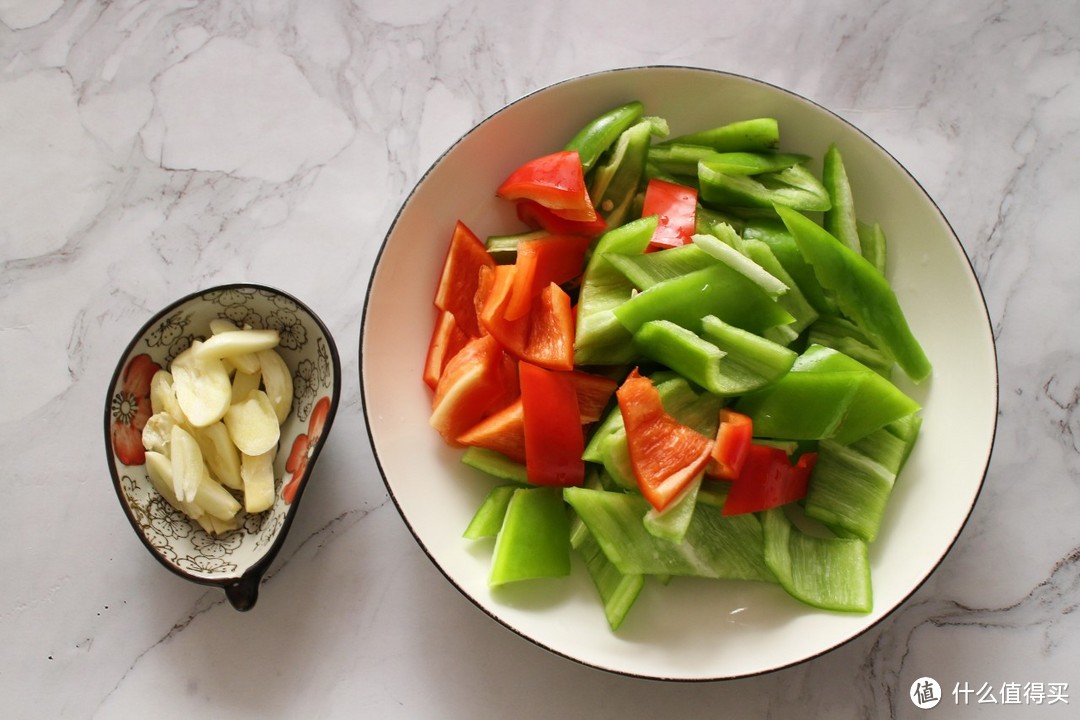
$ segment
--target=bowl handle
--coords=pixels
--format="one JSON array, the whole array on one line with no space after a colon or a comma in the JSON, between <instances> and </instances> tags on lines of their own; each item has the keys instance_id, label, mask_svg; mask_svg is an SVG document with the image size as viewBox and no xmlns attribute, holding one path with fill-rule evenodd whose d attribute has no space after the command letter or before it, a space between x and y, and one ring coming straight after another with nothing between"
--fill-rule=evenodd
<instances>
[{"instance_id":1,"label":"bowl handle","mask_svg":"<svg viewBox=\"0 0 1080 720\"><path fill-rule=\"evenodd\" d=\"M225 586L225 593L229 602L238 611L247 611L253 608L257 601L259 588L261 581L261 574L256 572L248 572L237 580Z\"/></svg>"}]
</instances>

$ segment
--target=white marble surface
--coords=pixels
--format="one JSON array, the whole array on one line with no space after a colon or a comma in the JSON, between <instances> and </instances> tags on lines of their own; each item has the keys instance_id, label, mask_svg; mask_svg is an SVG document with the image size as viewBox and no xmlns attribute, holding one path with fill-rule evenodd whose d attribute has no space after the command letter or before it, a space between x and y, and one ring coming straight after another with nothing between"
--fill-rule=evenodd
<instances>
[{"instance_id":1,"label":"white marble surface","mask_svg":"<svg viewBox=\"0 0 1080 720\"><path fill-rule=\"evenodd\" d=\"M1080 4L1075 0L916 2L774 2L674 0L668 3L348 0L219 2L211 0L0 0L0 456L5 459L6 512L0 527L0 689L5 717L695 717L719 714L744 717L1069 717L1080 711L1080 485L1078 398L1080 391L1076 234L1080 223ZM998 346L1001 382L999 431L985 488L954 550L927 583L877 628L817 660L764 676L718 683L660 683L607 674L552 655L499 626L457 593L419 550L388 497L371 456L360 407L357 343L364 291L374 257L399 205L422 172L460 134L508 101L560 79L611 67L659 63L713 67L761 78L823 103L873 136L911 170L950 219L983 285ZM188 291L235 279L281 286L308 302L334 331L345 363L343 405L295 526L251 613L237 614L218 591L190 585L165 571L142 549L120 511L105 469L101 420L106 384L122 345L151 312ZM1065 699L1003 704L1010 683L1064 684ZM920 712L907 698L912 681L925 674L939 679L947 696L936 709ZM955 702L950 689L992 687L997 705Z\"/></svg>"}]
</instances>

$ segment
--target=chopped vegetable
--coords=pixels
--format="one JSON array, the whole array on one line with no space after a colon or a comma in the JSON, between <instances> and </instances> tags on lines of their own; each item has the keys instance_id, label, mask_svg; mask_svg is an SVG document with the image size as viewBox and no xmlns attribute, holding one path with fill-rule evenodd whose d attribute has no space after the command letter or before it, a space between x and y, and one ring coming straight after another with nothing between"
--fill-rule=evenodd
<instances>
[{"instance_id":1,"label":"chopped vegetable","mask_svg":"<svg viewBox=\"0 0 1080 720\"><path fill-rule=\"evenodd\" d=\"M918 383L932 371L886 278L884 229L856 217L850 180L836 144L825 150L821 178L809 170L811 156L780 149L779 125L773 118L755 118L668 138L667 123L633 100L590 120L561 150L522 163L497 189L524 225L482 242L458 222L440 280L423 378L433 394L431 423L451 445L465 447L461 461L496 481L464 532L472 540L495 537L491 586L569 573L569 552L578 552L596 588L610 627L618 631L651 576L664 582L680 575L776 582L803 603L835 612L868 612L872 606L868 545L880 536L889 496L920 432L919 404L890 380L895 365ZM156 448L172 442L167 422L154 422L143 432ZM234 385L254 382L236 373ZM823 213L821 224L804 213Z\"/></svg>"}]
</instances>

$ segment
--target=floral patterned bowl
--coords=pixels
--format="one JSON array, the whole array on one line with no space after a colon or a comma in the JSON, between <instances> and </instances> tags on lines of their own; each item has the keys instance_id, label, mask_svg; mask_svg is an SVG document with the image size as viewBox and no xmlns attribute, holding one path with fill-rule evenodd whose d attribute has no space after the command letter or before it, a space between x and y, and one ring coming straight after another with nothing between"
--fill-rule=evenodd
<instances>
[{"instance_id":1,"label":"floral patterned bowl","mask_svg":"<svg viewBox=\"0 0 1080 720\"><path fill-rule=\"evenodd\" d=\"M340 362L335 342L325 325L309 308L283 291L252 284L231 284L201 291L179 299L156 314L139 330L119 360L108 389L104 415L105 440L108 463L116 493L132 527L154 557L167 568L190 581L223 588L230 603L238 610L248 610L255 605L261 580L284 541L321 448L328 435L338 406L340 387ZM145 470L141 433L150 413L150 381L157 369L169 367L172 359L195 341L209 335L209 323L216 318L226 318L240 325L278 330L282 339L277 349L292 372L294 388L293 409L282 425L281 438L274 463L275 499L270 510L250 516L240 509L238 529L219 536L209 535L194 521L172 507L152 486Z\"/></svg>"}]
</instances>

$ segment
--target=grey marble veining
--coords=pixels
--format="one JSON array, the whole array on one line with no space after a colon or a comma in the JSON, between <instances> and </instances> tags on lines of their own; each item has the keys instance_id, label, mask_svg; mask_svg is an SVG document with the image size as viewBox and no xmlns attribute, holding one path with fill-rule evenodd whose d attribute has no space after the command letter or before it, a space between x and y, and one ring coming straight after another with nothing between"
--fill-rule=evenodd
<instances>
[{"instance_id":1,"label":"grey marble veining","mask_svg":"<svg viewBox=\"0 0 1080 720\"><path fill-rule=\"evenodd\" d=\"M739 717L1071 717L1080 703L1080 623L1077 619L1080 494L1080 352L1077 233L1080 222L1080 4L1076 0L921 2L715 2L621 3L347 0L312 2L6 0L0 6L0 451L6 465L0 596L0 689L8 717L135 717L153 708L163 716L463 717L698 717L722 712ZM364 289L380 243L402 200L429 165L467 129L509 101L558 80L607 68L641 64L684 64L729 70L778 84L825 105L867 132L907 167L938 203L963 243L985 294L1000 357L1000 417L993 458L981 497L953 550L922 588L875 629L812 662L760 677L720 683L662 684L609 675L552 655L503 629L457 594L420 551L389 501L366 443L361 415L356 347ZM296 526L269 576L257 613L236 614L220 593L188 584L162 570L139 546L116 503L101 459L103 392L120 347L149 314L184 292L228 280L253 280L286 288L312 305L335 333L345 362L343 404ZM1068 684L1068 702L976 703L978 693L953 698L954 687ZM915 709L908 688L921 675L939 679L946 697L933 711Z\"/></svg>"}]
</instances>

